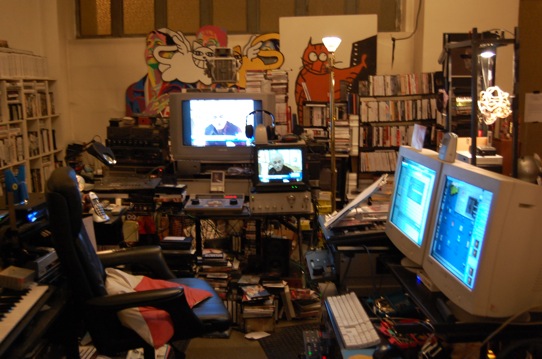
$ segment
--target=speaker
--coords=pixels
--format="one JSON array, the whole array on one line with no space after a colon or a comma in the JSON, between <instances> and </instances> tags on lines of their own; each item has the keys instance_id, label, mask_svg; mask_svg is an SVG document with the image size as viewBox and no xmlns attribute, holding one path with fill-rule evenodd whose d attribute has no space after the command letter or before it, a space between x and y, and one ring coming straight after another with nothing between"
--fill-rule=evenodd
<instances>
[{"instance_id":1,"label":"speaker","mask_svg":"<svg viewBox=\"0 0 542 359\"><path fill-rule=\"evenodd\" d=\"M264 265L266 272L270 275L289 276L289 263L291 242L289 240L278 237L266 237L262 239L264 243L263 248Z\"/></svg>"},{"instance_id":2,"label":"speaker","mask_svg":"<svg viewBox=\"0 0 542 359\"><path fill-rule=\"evenodd\" d=\"M263 143L267 143L268 140L272 140L276 139L275 130L274 131L275 125L275 119L274 115L270 112L266 110L255 110L251 112L246 116L245 133L246 137L251 139L254 135L254 128L253 126L248 124L248 117L254 115L258 113L266 114L270 116L272 121L272 125L266 127L267 137L267 139ZM256 129L256 135L258 135L258 129Z\"/></svg>"}]
</instances>

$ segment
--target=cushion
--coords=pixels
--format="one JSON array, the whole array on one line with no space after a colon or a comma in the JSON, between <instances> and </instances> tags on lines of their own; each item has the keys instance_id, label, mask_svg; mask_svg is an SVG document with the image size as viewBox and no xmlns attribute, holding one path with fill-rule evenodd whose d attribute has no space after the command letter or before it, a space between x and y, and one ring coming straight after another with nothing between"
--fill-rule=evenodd
<instances>
[{"instance_id":1,"label":"cushion","mask_svg":"<svg viewBox=\"0 0 542 359\"><path fill-rule=\"evenodd\" d=\"M135 331L149 344L156 348L160 347L167 343L173 335L174 331L173 325L169 315L166 311L152 307L140 307L127 309L120 311L118 315L120 320L123 325ZM114 268L106 268L106 289L109 295L175 287L183 287L186 298L188 303L191 308L206 299L211 297L213 294L206 290L196 288L192 288L182 284L157 279L153 279L146 276L137 275L133 275Z\"/></svg>"}]
</instances>

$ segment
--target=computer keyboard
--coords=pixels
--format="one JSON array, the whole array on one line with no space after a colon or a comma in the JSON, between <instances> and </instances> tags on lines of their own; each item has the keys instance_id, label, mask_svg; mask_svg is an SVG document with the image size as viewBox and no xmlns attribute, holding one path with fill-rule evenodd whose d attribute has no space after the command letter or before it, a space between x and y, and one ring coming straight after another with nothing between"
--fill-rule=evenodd
<instances>
[{"instance_id":1,"label":"computer keyboard","mask_svg":"<svg viewBox=\"0 0 542 359\"><path fill-rule=\"evenodd\" d=\"M325 303L333 326L337 336L342 340L342 343L346 349L359 349L374 346L380 343L380 338L374 326L370 320L366 312L355 293L351 292L343 295L330 296L326 298Z\"/></svg>"}]
</instances>

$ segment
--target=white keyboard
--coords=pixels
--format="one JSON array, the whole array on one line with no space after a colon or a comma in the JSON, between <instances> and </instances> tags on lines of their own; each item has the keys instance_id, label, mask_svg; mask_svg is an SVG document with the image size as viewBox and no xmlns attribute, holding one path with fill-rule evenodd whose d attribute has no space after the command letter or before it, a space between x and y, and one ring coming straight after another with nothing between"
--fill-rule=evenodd
<instances>
[{"instance_id":1,"label":"white keyboard","mask_svg":"<svg viewBox=\"0 0 542 359\"><path fill-rule=\"evenodd\" d=\"M370 320L366 312L355 293L351 292L343 295L330 296L326 298L325 302L337 336L342 339L342 343L346 349L359 349L374 346L380 343L380 338L374 326Z\"/></svg>"}]
</instances>

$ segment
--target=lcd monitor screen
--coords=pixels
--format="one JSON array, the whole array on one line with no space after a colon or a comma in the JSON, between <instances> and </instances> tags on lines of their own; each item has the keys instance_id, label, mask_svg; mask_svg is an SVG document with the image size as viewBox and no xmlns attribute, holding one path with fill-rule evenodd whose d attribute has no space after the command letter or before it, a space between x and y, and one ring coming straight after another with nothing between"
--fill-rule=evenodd
<instances>
[{"instance_id":1,"label":"lcd monitor screen","mask_svg":"<svg viewBox=\"0 0 542 359\"><path fill-rule=\"evenodd\" d=\"M470 289L474 287L486 230L489 217L493 193L487 190L452 177L448 175L445 180L445 185L437 215L434 237L431 249L431 256Z\"/></svg>"},{"instance_id":2,"label":"lcd monitor screen","mask_svg":"<svg viewBox=\"0 0 542 359\"><path fill-rule=\"evenodd\" d=\"M434 187L437 174L436 171L405 157L401 163L399 178L396 179L397 185L393 194L394 198L391 214L390 221L396 225L413 243L420 247L424 238L426 225Z\"/></svg>"},{"instance_id":3,"label":"lcd monitor screen","mask_svg":"<svg viewBox=\"0 0 542 359\"><path fill-rule=\"evenodd\" d=\"M305 177L306 173L305 164L305 147L294 145L272 145L268 146L256 146L256 167L255 186L256 190L282 190L286 189L291 190L302 190L306 189L306 181Z\"/></svg>"}]
</instances>

